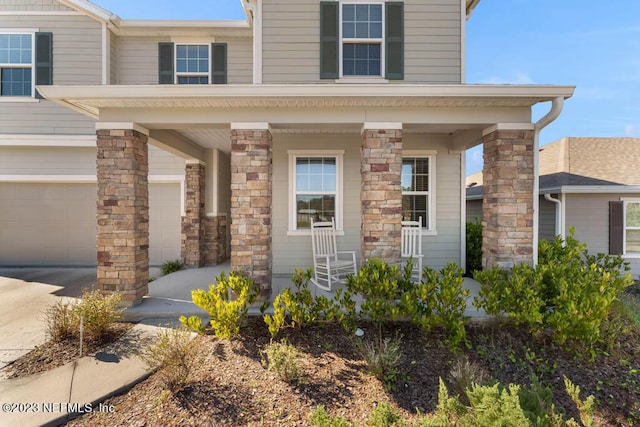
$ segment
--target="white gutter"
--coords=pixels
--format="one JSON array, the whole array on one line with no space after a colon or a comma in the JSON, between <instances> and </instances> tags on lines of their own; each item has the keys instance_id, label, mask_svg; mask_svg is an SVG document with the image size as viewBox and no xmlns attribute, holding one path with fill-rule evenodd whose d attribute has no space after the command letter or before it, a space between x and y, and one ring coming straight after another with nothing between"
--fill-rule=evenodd
<instances>
[{"instance_id":1,"label":"white gutter","mask_svg":"<svg viewBox=\"0 0 640 427\"><path fill-rule=\"evenodd\" d=\"M562 221L562 214L561 216L562 208L562 201L558 199L553 198L549 193L544 194L545 201L546 200L555 204L555 235L560 236L564 238L564 225Z\"/></svg>"},{"instance_id":2,"label":"white gutter","mask_svg":"<svg viewBox=\"0 0 640 427\"><path fill-rule=\"evenodd\" d=\"M533 200L533 266L537 265L538 261L539 223L539 135L542 129L554 121L560 114L563 108L564 102L564 97L559 96L552 100L551 110L534 124L533 160L534 177Z\"/></svg>"}]
</instances>

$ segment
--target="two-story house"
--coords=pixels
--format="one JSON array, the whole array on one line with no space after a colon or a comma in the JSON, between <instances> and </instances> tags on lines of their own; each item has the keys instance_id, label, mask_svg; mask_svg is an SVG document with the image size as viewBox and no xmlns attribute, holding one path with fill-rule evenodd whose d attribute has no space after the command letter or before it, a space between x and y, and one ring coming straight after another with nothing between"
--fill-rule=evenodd
<instances>
[{"instance_id":1,"label":"two-story house","mask_svg":"<svg viewBox=\"0 0 640 427\"><path fill-rule=\"evenodd\" d=\"M0 65L2 69L0 131L2 209L27 197L34 208L55 197L54 184L68 201L84 182L96 211L78 212L62 200L41 214L15 214L8 224L0 217L2 246L16 244L39 221L57 221L74 240L76 224L98 227L82 253L67 252L66 263L88 262L89 251L97 261L99 286L106 291L119 291L133 304L147 292L148 264L178 253L192 266L219 261L230 255L232 268L250 273L266 296L270 293L272 277L311 265L310 220L335 218L342 248L359 249L361 260L377 257L390 262L399 262L401 219L422 219L425 265L440 267L449 261L465 264L465 149L484 142L485 168L485 265L509 266L518 261L536 262L536 159L539 130L557 117L574 87L521 85L465 85L465 23L478 0L242 0L247 21L126 21L84 0L0 1ZM552 100L550 113L532 124L531 106ZM172 245L163 248L166 229ZM0 263L12 253L2 249Z\"/></svg>"}]
</instances>

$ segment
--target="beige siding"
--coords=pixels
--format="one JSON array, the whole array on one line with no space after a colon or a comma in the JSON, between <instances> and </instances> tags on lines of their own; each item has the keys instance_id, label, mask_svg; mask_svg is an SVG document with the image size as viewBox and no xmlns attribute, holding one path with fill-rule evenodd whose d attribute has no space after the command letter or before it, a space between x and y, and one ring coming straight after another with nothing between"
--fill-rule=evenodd
<instances>
[{"instance_id":1,"label":"beige siding","mask_svg":"<svg viewBox=\"0 0 640 427\"><path fill-rule=\"evenodd\" d=\"M0 168L1 174L27 175L96 175L96 148L90 147L75 148L69 147L0 147ZM183 175L185 170L185 164L184 160L167 152L149 145L149 171L151 175Z\"/></svg>"},{"instance_id":2,"label":"beige siding","mask_svg":"<svg viewBox=\"0 0 640 427\"><path fill-rule=\"evenodd\" d=\"M143 85L158 84L158 43L171 41L167 38L153 37L119 37L117 42L118 46L117 62L119 67L117 75L118 84L127 85ZM247 84L252 83L252 40L248 38L230 38L216 37L215 42L228 43L228 84ZM203 44L211 41L203 40Z\"/></svg>"},{"instance_id":3,"label":"beige siding","mask_svg":"<svg viewBox=\"0 0 640 427\"><path fill-rule=\"evenodd\" d=\"M556 204L547 200L540 196L539 203L539 239L552 240L555 238L556 216ZM555 198L558 198L558 195L551 195Z\"/></svg>"},{"instance_id":4,"label":"beige siding","mask_svg":"<svg viewBox=\"0 0 640 427\"><path fill-rule=\"evenodd\" d=\"M73 9L63 5L58 0L0 0L0 11L43 11L47 12L52 11L73 11Z\"/></svg>"},{"instance_id":5,"label":"beige siding","mask_svg":"<svg viewBox=\"0 0 640 427\"><path fill-rule=\"evenodd\" d=\"M118 79L118 59L119 61L118 52L118 38L113 33L109 32L110 46L110 84L115 85L119 84Z\"/></svg>"},{"instance_id":6,"label":"beige siding","mask_svg":"<svg viewBox=\"0 0 640 427\"><path fill-rule=\"evenodd\" d=\"M338 238L339 250L360 250L361 211L360 206L360 151L361 139L359 135L344 134L328 135L281 135L275 134L273 148L273 272L277 275L289 275L297 268L312 267L310 236L287 236L289 216L289 203L288 150L344 150L343 193L344 207L343 211L345 235ZM445 143L447 138L410 134L405 136L405 150L439 150L436 159L436 223L437 236L423 236L425 265L440 268L450 261L460 264L460 155L449 155Z\"/></svg>"},{"instance_id":7,"label":"beige siding","mask_svg":"<svg viewBox=\"0 0 640 427\"><path fill-rule=\"evenodd\" d=\"M319 35L320 15L318 2L314 0L266 0L263 6L263 82L268 83L310 83L319 82ZM405 5L405 79L396 83L409 82L432 83L461 83L461 45L460 0L406 0Z\"/></svg>"},{"instance_id":8,"label":"beige siding","mask_svg":"<svg viewBox=\"0 0 640 427\"><path fill-rule=\"evenodd\" d=\"M41 32L53 32L53 83L61 85L82 84L100 84L102 80L102 60L101 25L87 16L3 16L0 22L0 28L24 29L37 29ZM3 102L0 97L0 134L12 133L27 134L31 133L64 134L79 134L95 132L93 120L79 113L45 100L37 102L29 98L22 102Z\"/></svg>"},{"instance_id":9,"label":"beige siding","mask_svg":"<svg viewBox=\"0 0 640 427\"><path fill-rule=\"evenodd\" d=\"M566 197L566 229L568 234L569 227L575 227L575 237L580 241L587 243L589 252L592 253L608 253L609 249L609 201L619 201L623 198L640 198L640 194L568 194ZM630 263L632 268L632 272L637 279L640 274L640 259L636 258L627 259Z\"/></svg>"}]
</instances>

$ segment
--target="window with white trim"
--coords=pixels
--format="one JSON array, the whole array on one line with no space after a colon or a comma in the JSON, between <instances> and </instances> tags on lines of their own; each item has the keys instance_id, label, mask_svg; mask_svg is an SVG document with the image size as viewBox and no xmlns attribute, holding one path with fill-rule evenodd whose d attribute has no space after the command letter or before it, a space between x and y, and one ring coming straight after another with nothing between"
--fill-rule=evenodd
<instances>
[{"instance_id":1,"label":"window with white trim","mask_svg":"<svg viewBox=\"0 0 640 427\"><path fill-rule=\"evenodd\" d=\"M433 230L435 225L433 219L433 204L432 200L433 190L432 184L433 180L433 156L414 156L410 157L404 157L402 161L401 183L402 191L402 220L418 221L421 216L422 220L422 227L427 230Z\"/></svg>"},{"instance_id":2,"label":"window with white trim","mask_svg":"<svg viewBox=\"0 0 640 427\"><path fill-rule=\"evenodd\" d=\"M180 44L175 44L175 54L176 62L175 66L176 74L176 84L209 84L209 71L210 45Z\"/></svg>"},{"instance_id":3,"label":"window with white trim","mask_svg":"<svg viewBox=\"0 0 640 427\"><path fill-rule=\"evenodd\" d=\"M383 5L379 3L341 3L341 34L342 76L384 76L382 59L383 47Z\"/></svg>"},{"instance_id":4,"label":"window with white trim","mask_svg":"<svg viewBox=\"0 0 640 427\"><path fill-rule=\"evenodd\" d=\"M34 35L31 33L6 33L0 35L0 96L27 97L31 97L33 93L34 57Z\"/></svg>"},{"instance_id":5,"label":"window with white trim","mask_svg":"<svg viewBox=\"0 0 640 427\"><path fill-rule=\"evenodd\" d=\"M640 255L640 200L636 201L624 201L624 242L623 246L624 250L624 254L635 255Z\"/></svg>"},{"instance_id":6,"label":"window with white trim","mask_svg":"<svg viewBox=\"0 0 640 427\"><path fill-rule=\"evenodd\" d=\"M335 218L337 229L342 229L342 202L341 198L342 188L342 151L309 152L295 150L289 152L290 182L290 230L310 230L311 220L315 222L322 221L330 221Z\"/></svg>"}]
</instances>

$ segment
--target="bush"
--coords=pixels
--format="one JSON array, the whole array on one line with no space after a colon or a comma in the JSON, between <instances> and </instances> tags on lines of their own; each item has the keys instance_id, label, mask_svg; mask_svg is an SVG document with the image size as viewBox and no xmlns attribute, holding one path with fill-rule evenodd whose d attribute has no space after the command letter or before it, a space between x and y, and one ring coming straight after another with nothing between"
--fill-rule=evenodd
<instances>
[{"instance_id":1,"label":"bush","mask_svg":"<svg viewBox=\"0 0 640 427\"><path fill-rule=\"evenodd\" d=\"M192 299L195 305L205 310L210 317L210 323L215 335L219 338L228 339L239 335L241 323L247 316L247 306L256 300L258 293L253 281L241 273L231 272L227 278L224 272L216 278L217 284L210 285L208 292L198 289L192 291ZM179 320L183 325L200 333L204 333L205 329L200 318L192 315L189 319L182 315ZM232 292L236 296L234 300L229 299Z\"/></svg>"},{"instance_id":2,"label":"bush","mask_svg":"<svg viewBox=\"0 0 640 427\"><path fill-rule=\"evenodd\" d=\"M199 341L195 341L191 339L191 333L184 329L161 329L158 333L155 343L147 347L142 354L142 358L147 364L151 368L159 367L159 376L165 388L174 393L184 387L187 383L200 358L200 348Z\"/></svg>"},{"instance_id":3,"label":"bush","mask_svg":"<svg viewBox=\"0 0 640 427\"><path fill-rule=\"evenodd\" d=\"M454 363L449 374L449 379L454 391L463 404L469 404L469 402L466 394L466 390L471 388L474 384L483 385L490 379L488 372L481 366L478 363L470 361L467 356L459 356Z\"/></svg>"},{"instance_id":4,"label":"bush","mask_svg":"<svg viewBox=\"0 0 640 427\"><path fill-rule=\"evenodd\" d=\"M400 337L390 338L366 340L357 343L356 347L366 361L369 372L381 381L388 390L394 390L398 377L398 364L402 355L401 347L403 342Z\"/></svg>"},{"instance_id":5,"label":"bush","mask_svg":"<svg viewBox=\"0 0 640 427\"><path fill-rule=\"evenodd\" d=\"M525 415L534 426L545 427L559 427L565 425L563 417L556 409L552 402L553 394L550 388L541 384L535 375L531 378L531 384L529 388L522 387L519 392L520 405Z\"/></svg>"},{"instance_id":6,"label":"bush","mask_svg":"<svg viewBox=\"0 0 640 427\"><path fill-rule=\"evenodd\" d=\"M464 281L462 269L454 263L448 263L440 272L426 267L424 268L422 281L403 294L402 301L402 308L411 318L414 323L427 330L436 325L444 327L447 331L449 344L454 347L466 341L466 333L464 325L468 319L464 315L466 308L466 301L469 295L469 290L463 288Z\"/></svg>"},{"instance_id":7,"label":"bush","mask_svg":"<svg viewBox=\"0 0 640 427\"><path fill-rule=\"evenodd\" d=\"M345 420L343 417L337 416L333 417L329 415L326 411L323 406L320 406L312 413L310 421L312 427L352 427L353 425Z\"/></svg>"},{"instance_id":8,"label":"bush","mask_svg":"<svg viewBox=\"0 0 640 427\"><path fill-rule=\"evenodd\" d=\"M474 274L474 272L482 270L482 226L480 220L476 216L474 222L466 222L466 259L467 263L466 270L466 274L470 276Z\"/></svg>"},{"instance_id":9,"label":"bush","mask_svg":"<svg viewBox=\"0 0 640 427\"><path fill-rule=\"evenodd\" d=\"M63 341L77 335L79 329L79 325L73 311L73 304L67 301L57 300L56 302L48 306L45 311L44 316L46 331L51 340L58 342Z\"/></svg>"},{"instance_id":10,"label":"bush","mask_svg":"<svg viewBox=\"0 0 640 427\"><path fill-rule=\"evenodd\" d=\"M88 291L84 290L80 302L72 307L73 315L76 319L78 326L82 320L84 332L88 337L96 339L101 339L110 332L112 325L119 320L124 309L119 307L122 299L120 294L116 293L108 295L101 294L99 290Z\"/></svg>"},{"instance_id":11,"label":"bush","mask_svg":"<svg viewBox=\"0 0 640 427\"><path fill-rule=\"evenodd\" d=\"M368 420L367 426L374 427L401 427L406 425L405 421L401 417L395 407L385 401L376 405L373 412L370 416Z\"/></svg>"},{"instance_id":12,"label":"bush","mask_svg":"<svg viewBox=\"0 0 640 427\"><path fill-rule=\"evenodd\" d=\"M183 269L185 265L184 264L181 260L177 259L175 260L166 261L162 264L161 269L161 274L164 276Z\"/></svg>"},{"instance_id":13,"label":"bush","mask_svg":"<svg viewBox=\"0 0 640 427\"><path fill-rule=\"evenodd\" d=\"M288 382L296 381L301 377L301 372L298 361L299 357L299 351L292 345L284 340L280 342L271 341L270 343L265 345L261 351L262 361L267 370L276 372L282 380Z\"/></svg>"},{"instance_id":14,"label":"bush","mask_svg":"<svg viewBox=\"0 0 640 427\"><path fill-rule=\"evenodd\" d=\"M495 268L476 273L473 277L481 283L479 297L474 300L474 305L485 310L489 314L500 315L504 313L518 323L527 324L533 333L539 332L544 328L548 328L552 331L555 341L562 344L569 340L574 340L591 346L599 339L601 322L606 318L612 303L625 288L633 283L630 274L625 274L629 267L620 256L612 256L601 254L593 256L588 254L585 244L573 238L573 228L565 241L558 237L552 242L540 241L539 262L535 268L524 264L514 267L510 273Z\"/></svg>"},{"instance_id":15,"label":"bush","mask_svg":"<svg viewBox=\"0 0 640 427\"><path fill-rule=\"evenodd\" d=\"M314 297L308 288L308 284L313 274L312 268L305 271L296 268L292 280L296 288L295 292L288 288L274 298L273 305L274 315L265 314L263 318L268 327L270 333L273 339L280 330L287 326L296 327L301 327L312 323L326 316L329 311L333 308L330 300L323 296ZM291 320L287 325L287 319Z\"/></svg>"}]
</instances>

